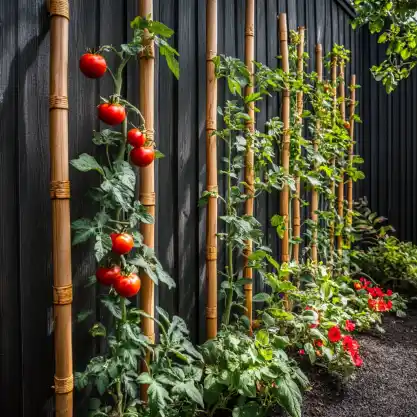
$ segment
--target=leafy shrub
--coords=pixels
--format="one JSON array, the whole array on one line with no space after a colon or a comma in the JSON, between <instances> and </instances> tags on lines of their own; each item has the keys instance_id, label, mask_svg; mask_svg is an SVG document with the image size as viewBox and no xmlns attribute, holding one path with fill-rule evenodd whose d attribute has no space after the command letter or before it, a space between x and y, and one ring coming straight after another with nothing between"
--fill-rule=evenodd
<instances>
[{"instance_id":1,"label":"leafy shrub","mask_svg":"<svg viewBox=\"0 0 417 417\"><path fill-rule=\"evenodd\" d=\"M410 242L403 242L395 237L389 237L379 241L377 245L370 247L369 250L355 253L354 258L356 263L364 272L375 280L383 285L390 285L403 290L410 289L417 290L417 246Z\"/></svg>"},{"instance_id":2,"label":"leafy shrub","mask_svg":"<svg viewBox=\"0 0 417 417\"><path fill-rule=\"evenodd\" d=\"M223 328L216 338L205 343L202 347L202 353L206 364L204 382L204 398L208 407L208 413L211 417L216 411L225 410L231 410L234 417L261 417L274 406L279 405L293 417L301 417L302 390L308 388L308 381L306 377L296 364L294 360L290 359L284 349L288 343L288 338L261 329L254 337L247 335L247 329L242 329L237 326L229 326Z\"/></svg>"}]
</instances>

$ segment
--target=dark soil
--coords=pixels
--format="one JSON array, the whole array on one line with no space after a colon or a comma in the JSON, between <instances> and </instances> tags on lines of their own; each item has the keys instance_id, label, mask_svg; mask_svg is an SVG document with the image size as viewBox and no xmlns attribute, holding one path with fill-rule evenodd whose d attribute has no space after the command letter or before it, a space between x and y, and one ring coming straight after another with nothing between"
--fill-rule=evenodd
<instances>
[{"instance_id":1,"label":"dark soil","mask_svg":"<svg viewBox=\"0 0 417 417\"><path fill-rule=\"evenodd\" d=\"M404 318L389 316L384 317L383 327L386 331L384 335L376 334L364 334L357 337L361 345L361 351L364 361L364 365L356 374L356 378L341 386L337 380L324 373L318 372L317 367L310 373L309 377L313 387L311 391L306 394L303 406L303 417L417 417L417 310L408 311L408 316Z\"/></svg>"}]
</instances>

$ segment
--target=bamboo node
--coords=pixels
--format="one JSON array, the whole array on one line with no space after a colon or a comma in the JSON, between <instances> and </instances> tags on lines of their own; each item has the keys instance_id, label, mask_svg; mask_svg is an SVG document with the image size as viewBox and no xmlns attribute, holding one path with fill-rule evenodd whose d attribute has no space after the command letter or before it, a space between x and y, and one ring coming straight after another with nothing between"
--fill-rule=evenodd
<instances>
[{"instance_id":1,"label":"bamboo node","mask_svg":"<svg viewBox=\"0 0 417 417\"><path fill-rule=\"evenodd\" d=\"M255 25L251 24L245 28L245 35L248 36L254 37L254 26Z\"/></svg>"},{"instance_id":2,"label":"bamboo node","mask_svg":"<svg viewBox=\"0 0 417 417\"><path fill-rule=\"evenodd\" d=\"M50 186L50 198L53 199L69 199L70 197L70 182L66 180L67 181L51 181Z\"/></svg>"},{"instance_id":3,"label":"bamboo node","mask_svg":"<svg viewBox=\"0 0 417 417\"><path fill-rule=\"evenodd\" d=\"M152 142L154 141L154 133L155 133L154 129L146 129L145 131L145 135L148 140Z\"/></svg>"},{"instance_id":4,"label":"bamboo node","mask_svg":"<svg viewBox=\"0 0 417 417\"><path fill-rule=\"evenodd\" d=\"M286 41L288 40L288 36L286 31L280 31L280 40L282 41Z\"/></svg>"},{"instance_id":5,"label":"bamboo node","mask_svg":"<svg viewBox=\"0 0 417 417\"><path fill-rule=\"evenodd\" d=\"M206 307L206 318L211 319L216 319L217 317L217 307Z\"/></svg>"},{"instance_id":6,"label":"bamboo node","mask_svg":"<svg viewBox=\"0 0 417 417\"><path fill-rule=\"evenodd\" d=\"M68 97L66 96L61 96L53 95L49 97L49 106L50 110L55 109L67 109L69 108L68 101Z\"/></svg>"},{"instance_id":7,"label":"bamboo node","mask_svg":"<svg viewBox=\"0 0 417 417\"><path fill-rule=\"evenodd\" d=\"M315 49L317 53L318 52L322 52L322 45L321 44L317 44Z\"/></svg>"},{"instance_id":8,"label":"bamboo node","mask_svg":"<svg viewBox=\"0 0 417 417\"><path fill-rule=\"evenodd\" d=\"M216 122L215 120L207 119L206 122L206 131L211 131L216 129Z\"/></svg>"},{"instance_id":9,"label":"bamboo node","mask_svg":"<svg viewBox=\"0 0 417 417\"><path fill-rule=\"evenodd\" d=\"M207 185L207 191L212 192L218 193L218 185Z\"/></svg>"},{"instance_id":10,"label":"bamboo node","mask_svg":"<svg viewBox=\"0 0 417 417\"><path fill-rule=\"evenodd\" d=\"M211 61L217 56L217 52L210 49L210 50L207 51L206 56L207 54L206 61Z\"/></svg>"},{"instance_id":11,"label":"bamboo node","mask_svg":"<svg viewBox=\"0 0 417 417\"><path fill-rule=\"evenodd\" d=\"M70 17L69 12L69 1L67 0L49 0L49 12L51 16L61 16L66 18L69 20Z\"/></svg>"},{"instance_id":12,"label":"bamboo node","mask_svg":"<svg viewBox=\"0 0 417 417\"><path fill-rule=\"evenodd\" d=\"M140 199L141 203L145 206L155 206L155 192L151 192L147 193L145 192L141 192L140 195Z\"/></svg>"},{"instance_id":13,"label":"bamboo node","mask_svg":"<svg viewBox=\"0 0 417 417\"><path fill-rule=\"evenodd\" d=\"M288 98L290 97L290 91L287 89L283 90L283 94L282 92L283 97Z\"/></svg>"},{"instance_id":14,"label":"bamboo node","mask_svg":"<svg viewBox=\"0 0 417 417\"><path fill-rule=\"evenodd\" d=\"M55 375L54 378L54 388L56 393L59 394L65 394L70 392L73 391L74 385L74 379L72 374L68 377L60 378Z\"/></svg>"},{"instance_id":15,"label":"bamboo node","mask_svg":"<svg viewBox=\"0 0 417 417\"><path fill-rule=\"evenodd\" d=\"M211 260L216 260L217 258L217 247L213 246L207 246L206 249L206 260L210 261Z\"/></svg>"},{"instance_id":16,"label":"bamboo node","mask_svg":"<svg viewBox=\"0 0 417 417\"><path fill-rule=\"evenodd\" d=\"M253 287L253 285L251 284L245 284L244 287L244 291L252 291Z\"/></svg>"},{"instance_id":17,"label":"bamboo node","mask_svg":"<svg viewBox=\"0 0 417 417\"><path fill-rule=\"evenodd\" d=\"M53 303L56 305L64 305L71 304L72 302L73 297L72 288L72 284L69 284L69 285L57 287L55 285L53 288Z\"/></svg>"}]
</instances>

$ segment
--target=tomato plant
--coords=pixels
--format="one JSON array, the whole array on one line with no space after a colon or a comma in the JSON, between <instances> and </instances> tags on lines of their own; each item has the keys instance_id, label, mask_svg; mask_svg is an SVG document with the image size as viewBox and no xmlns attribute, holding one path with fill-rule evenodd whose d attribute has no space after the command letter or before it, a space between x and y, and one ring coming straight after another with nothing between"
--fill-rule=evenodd
<instances>
[{"instance_id":1,"label":"tomato plant","mask_svg":"<svg viewBox=\"0 0 417 417\"><path fill-rule=\"evenodd\" d=\"M161 395L169 397L169 404L163 409L167 416L175 412L179 401L183 410L194 410L202 403L200 379L201 370L197 360L199 356L189 340L185 323L178 317L169 318L163 310L159 310L161 321L155 319L163 335L159 344L155 344L140 331L140 318L146 314L125 298L133 298L139 293L141 282L138 274L144 273L157 284L163 283L172 288L175 284L172 278L165 272L154 251L143 243L143 237L138 231L139 222L149 224L155 220L137 198L136 173L129 161L129 146L145 151L141 160L142 166L153 161L157 153L153 142L146 148L142 148L146 140L146 122L138 109L122 97L123 72L129 62L139 54L147 54L147 40L153 40L166 60L174 75L178 77L177 51L166 42L174 32L161 23L147 18L138 17L131 23L133 39L118 49L112 46L103 46L98 49L100 55L82 57L80 63L81 70L87 75L97 77L103 71L105 60L100 54L114 53L118 61L118 66L104 71L113 79L114 93L108 99L102 98L98 108L99 119L112 126L122 125L120 129L114 128L94 132L93 143L99 147L97 159L85 153L70 162L80 172L91 172L98 175L100 182L91 191L90 196L99 209L93 218L82 218L73 222L73 245L93 239L95 256L99 266L91 280L110 287L107 294L100 295L100 303L112 316L107 327L104 323L96 322L90 331L92 336L103 338L106 346L99 356L92 358L84 371L75 373L75 384L80 389L87 387L94 388L89 411L91 416L131 417L140 415L157 416L160 410ZM139 401L139 386L147 383L149 399L146 407ZM140 373L139 366L149 355L155 358L155 362L148 366L148 372ZM141 127L128 132L128 122ZM178 369L177 374L168 374L166 369ZM174 355L180 358L180 363L171 363Z\"/></svg>"}]
</instances>

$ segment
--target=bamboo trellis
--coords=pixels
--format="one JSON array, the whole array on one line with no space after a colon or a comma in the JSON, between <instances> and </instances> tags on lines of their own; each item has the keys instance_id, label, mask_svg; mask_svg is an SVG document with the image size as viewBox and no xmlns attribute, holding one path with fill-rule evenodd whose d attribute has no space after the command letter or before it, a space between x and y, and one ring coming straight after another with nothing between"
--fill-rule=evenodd
<instances>
[{"instance_id":1,"label":"bamboo trellis","mask_svg":"<svg viewBox=\"0 0 417 417\"><path fill-rule=\"evenodd\" d=\"M290 153L290 92L287 88L283 90L282 97L282 109L283 133L281 155L281 164L285 175L289 175ZM289 186L285 184L280 194L280 215L282 216L284 225L284 230L281 249L281 260L286 263L289 262ZM282 61L282 68L284 72L289 73L288 39L287 18L285 13L279 14L279 28L280 50Z\"/></svg>"},{"instance_id":2,"label":"bamboo trellis","mask_svg":"<svg viewBox=\"0 0 417 417\"><path fill-rule=\"evenodd\" d=\"M356 102L356 91L355 87L356 83L356 75L352 75L350 85L351 94L350 99L349 113L350 125L350 133L351 143L349 151L349 164L351 165L353 160L354 150L354 119ZM351 177L350 177L347 184L347 190L348 210L347 221L350 226L352 221L353 205L353 181Z\"/></svg>"},{"instance_id":3,"label":"bamboo trellis","mask_svg":"<svg viewBox=\"0 0 417 417\"><path fill-rule=\"evenodd\" d=\"M149 40L147 53L140 56L139 67L140 74L139 83L139 106L144 118L146 122L146 133L148 141L153 142L154 134L154 45L153 41ZM140 201L154 218L155 214L154 163L152 163L148 166L140 169ZM154 316L154 286L153 281L145 274L141 274L142 288L140 294L140 304L142 310L152 317ZM141 223L141 230L144 244L151 248L154 248L154 224L147 224ZM153 342L155 338L154 321L150 318L143 317L141 320L144 334ZM143 16L153 15L153 0L139 0L139 14ZM142 399L146 399L147 386L141 385L141 393Z\"/></svg>"},{"instance_id":4,"label":"bamboo trellis","mask_svg":"<svg viewBox=\"0 0 417 417\"><path fill-rule=\"evenodd\" d=\"M312 238L311 252L311 256L313 261L317 261L317 233L318 217L317 212L319 208L319 197L317 188L313 187L312 191L311 200L311 211L310 215L311 219L314 223L314 228ZM323 66L322 45L317 43L316 48L316 70L319 82L322 82L323 78ZM320 121L317 121L316 128L317 132L313 145L315 154L318 152L319 138L319 133L321 126Z\"/></svg>"},{"instance_id":5,"label":"bamboo trellis","mask_svg":"<svg viewBox=\"0 0 417 417\"><path fill-rule=\"evenodd\" d=\"M345 94L345 64L343 60L340 64L340 71L339 76L340 80L339 87L340 105L339 105L341 117L345 122L346 115ZM342 167L341 174L341 178L338 187L338 199L337 203L338 211L339 221L343 221L344 213L344 172ZM337 244L338 254L341 256L343 248L343 233L341 229L337 238Z\"/></svg>"},{"instance_id":6,"label":"bamboo trellis","mask_svg":"<svg viewBox=\"0 0 417 417\"><path fill-rule=\"evenodd\" d=\"M68 154L68 53L69 31L69 2L64 0L50 0L49 7L51 18L50 86L50 147L51 169L51 184L50 193L52 201L53 263L53 287L55 351L55 374L54 378L55 400L55 415L61 417L73 417L73 386L72 341L72 289L71 254L70 206L69 202L70 192Z\"/></svg>"},{"instance_id":7,"label":"bamboo trellis","mask_svg":"<svg viewBox=\"0 0 417 417\"><path fill-rule=\"evenodd\" d=\"M255 0L246 0L246 7L245 36L245 65L247 66L250 76L250 83L245 90L245 95L248 96L254 92L253 82L254 66L254 49L255 45L254 40L255 10ZM253 197L254 193L254 153L250 141L245 158L245 172L246 192L249 197L245 203L245 214L252 216L254 211L254 201ZM249 319L251 329L252 325L252 283L244 285L245 293L245 300L246 314ZM248 258L252 252L252 241L246 241L244 272L244 278L252 280L253 276L252 268L247 267L248 262ZM254 130L255 118L254 103L249 103L247 110L251 120L246 124L249 131L248 140L251 141L250 137Z\"/></svg>"},{"instance_id":8,"label":"bamboo trellis","mask_svg":"<svg viewBox=\"0 0 417 417\"><path fill-rule=\"evenodd\" d=\"M295 181L296 189L293 204L293 235L294 239L300 238L301 226L300 199L300 176L296 173ZM298 30L299 38L299 42L297 50L297 75L301 81L303 79L304 65L304 51L305 31L305 27L299 27ZM298 90L296 99L297 105L297 118L300 125L300 135L304 134L303 133L302 115L303 111L303 92ZM298 263L300 246L298 242L295 242L293 246L293 260Z\"/></svg>"},{"instance_id":9,"label":"bamboo trellis","mask_svg":"<svg viewBox=\"0 0 417 417\"><path fill-rule=\"evenodd\" d=\"M215 67L213 59L217 54L217 0L207 0L206 29L206 63L207 75L206 88L207 92L206 103L206 152L207 174L206 185L207 191L212 193L209 198L208 203L206 230L207 231L206 242L207 282L207 301L206 312L207 338L212 340L217 334L217 221L218 211L216 194L218 190L217 165L217 140L213 133L217 127L217 80L215 74Z\"/></svg>"},{"instance_id":10,"label":"bamboo trellis","mask_svg":"<svg viewBox=\"0 0 417 417\"><path fill-rule=\"evenodd\" d=\"M334 55L331 62L331 78L333 98L333 109L334 115L333 119L335 119L335 115L337 110L337 59ZM329 244L330 242L329 253L330 263L332 264L333 260L334 246L334 224L335 226L334 220L331 220L329 227ZM330 186L331 190L331 198L335 195L335 182L333 179ZM330 203L330 209L333 213L334 207L334 202L331 200ZM335 167L335 158L333 157L331 161L333 168Z\"/></svg>"}]
</instances>

